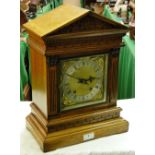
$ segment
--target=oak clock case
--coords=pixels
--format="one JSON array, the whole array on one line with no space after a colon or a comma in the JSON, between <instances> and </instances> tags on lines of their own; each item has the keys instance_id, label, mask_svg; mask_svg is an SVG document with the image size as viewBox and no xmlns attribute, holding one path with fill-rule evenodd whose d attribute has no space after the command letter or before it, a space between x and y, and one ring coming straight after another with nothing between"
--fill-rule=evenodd
<instances>
[{"instance_id":1,"label":"oak clock case","mask_svg":"<svg viewBox=\"0 0 155 155\"><path fill-rule=\"evenodd\" d=\"M110 135L122 133L128 131L128 122L120 116L122 109L117 106L117 84L118 72L119 52L122 42L122 38L128 30L125 26L98 15L86 9L68 5L62 5L52 11L25 24L24 27L29 34L29 38L31 62L32 96L31 113L26 118L27 127L31 132L44 152L67 146L84 142L88 140Z\"/></svg>"}]
</instances>

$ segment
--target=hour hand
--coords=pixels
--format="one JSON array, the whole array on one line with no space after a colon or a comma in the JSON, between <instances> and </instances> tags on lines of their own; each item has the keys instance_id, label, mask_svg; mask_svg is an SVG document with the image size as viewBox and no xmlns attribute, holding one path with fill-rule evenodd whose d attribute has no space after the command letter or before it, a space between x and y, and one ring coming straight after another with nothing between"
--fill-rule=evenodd
<instances>
[{"instance_id":1,"label":"hour hand","mask_svg":"<svg viewBox=\"0 0 155 155\"><path fill-rule=\"evenodd\" d=\"M79 78L79 83L87 84L91 83L94 79L97 79L95 77L89 76L89 78L85 79Z\"/></svg>"},{"instance_id":2,"label":"hour hand","mask_svg":"<svg viewBox=\"0 0 155 155\"><path fill-rule=\"evenodd\" d=\"M79 78L79 83L89 84L90 83L97 78L90 76L88 77L90 78L85 79Z\"/></svg>"},{"instance_id":3,"label":"hour hand","mask_svg":"<svg viewBox=\"0 0 155 155\"><path fill-rule=\"evenodd\" d=\"M86 80L89 81L90 83L95 79L97 78L90 76L89 76L90 77Z\"/></svg>"},{"instance_id":4,"label":"hour hand","mask_svg":"<svg viewBox=\"0 0 155 155\"><path fill-rule=\"evenodd\" d=\"M100 79L104 76L98 76L100 77L96 76L98 77L89 76L88 81L91 82L96 79Z\"/></svg>"},{"instance_id":5,"label":"hour hand","mask_svg":"<svg viewBox=\"0 0 155 155\"><path fill-rule=\"evenodd\" d=\"M84 78L80 78L66 73L66 75L70 77L78 80L78 83L85 84L89 84L90 81L90 83L97 78L90 76L88 76L90 77L86 79Z\"/></svg>"},{"instance_id":6,"label":"hour hand","mask_svg":"<svg viewBox=\"0 0 155 155\"><path fill-rule=\"evenodd\" d=\"M87 84L88 84L88 80L86 79L79 78L78 81L78 83Z\"/></svg>"}]
</instances>

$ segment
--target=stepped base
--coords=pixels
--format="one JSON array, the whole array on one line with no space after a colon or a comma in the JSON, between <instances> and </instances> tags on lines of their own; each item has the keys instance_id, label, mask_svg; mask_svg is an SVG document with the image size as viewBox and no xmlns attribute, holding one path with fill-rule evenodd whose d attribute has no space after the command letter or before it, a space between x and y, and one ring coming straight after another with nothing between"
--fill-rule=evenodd
<instances>
[{"instance_id":1,"label":"stepped base","mask_svg":"<svg viewBox=\"0 0 155 155\"><path fill-rule=\"evenodd\" d=\"M27 116L26 121L27 127L31 132L34 136L38 142L42 150L45 152L66 146L67 146L84 142L90 140L105 136L122 133L128 131L128 122L122 118L121 117L103 121L96 123L71 128L53 132L50 132L46 131L34 115L31 112L31 114Z\"/></svg>"}]
</instances>

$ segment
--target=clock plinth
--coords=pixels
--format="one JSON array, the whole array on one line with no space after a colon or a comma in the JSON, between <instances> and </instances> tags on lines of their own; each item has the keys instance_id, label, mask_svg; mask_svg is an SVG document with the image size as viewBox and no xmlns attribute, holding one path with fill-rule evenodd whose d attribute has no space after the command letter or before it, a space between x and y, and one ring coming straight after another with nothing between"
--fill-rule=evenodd
<instances>
[{"instance_id":1,"label":"clock plinth","mask_svg":"<svg viewBox=\"0 0 155 155\"><path fill-rule=\"evenodd\" d=\"M125 26L98 15L88 10L68 5L62 5L56 9L25 24L24 25L29 34L30 54L31 59L32 91L32 98L33 102L31 105L32 113L26 117L27 126L39 143L44 152L58 148L84 142L93 139L101 137L120 133L128 131L128 122L120 117L121 108L117 107L117 84L118 74L119 50L122 45L122 38L128 30Z\"/></svg>"},{"instance_id":2,"label":"clock plinth","mask_svg":"<svg viewBox=\"0 0 155 155\"><path fill-rule=\"evenodd\" d=\"M55 120L52 119L48 121L43 118L42 115L32 103L32 113L27 116L26 121L27 127L31 132L38 142L42 150L45 152L53 150L66 146L68 146L84 142L98 138L111 135L123 133L128 131L128 122L120 116L120 113L121 109L117 107L110 108L109 110L96 110L95 114L91 115L89 112L84 114L84 116L79 117L75 115L70 118L66 117L60 118L58 118ZM82 124L79 123L81 122Z\"/></svg>"}]
</instances>

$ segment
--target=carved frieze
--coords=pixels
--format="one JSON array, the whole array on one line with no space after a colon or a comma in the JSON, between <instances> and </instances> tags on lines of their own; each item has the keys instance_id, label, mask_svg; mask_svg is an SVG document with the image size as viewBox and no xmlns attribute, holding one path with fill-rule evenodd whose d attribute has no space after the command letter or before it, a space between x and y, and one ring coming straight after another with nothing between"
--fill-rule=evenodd
<instances>
[{"instance_id":1,"label":"carved frieze","mask_svg":"<svg viewBox=\"0 0 155 155\"><path fill-rule=\"evenodd\" d=\"M98 114L83 118L84 119L78 119L71 121L70 121L63 123L55 125L49 127L49 131L54 132L54 131L58 131L64 129L75 127L82 126L80 125L85 125L98 122L111 119L116 118L118 118L120 115L120 111L115 112L117 111L109 113L102 114Z\"/></svg>"}]
</instances>

